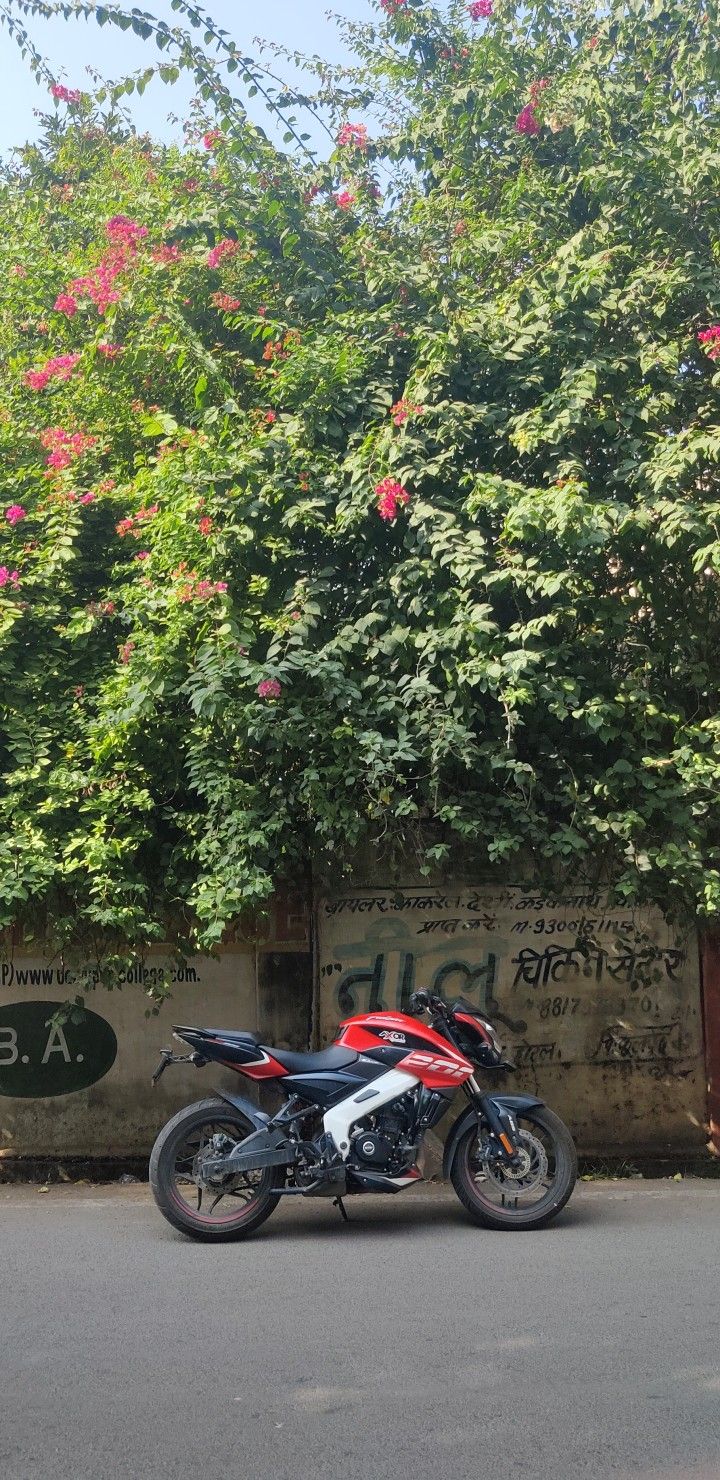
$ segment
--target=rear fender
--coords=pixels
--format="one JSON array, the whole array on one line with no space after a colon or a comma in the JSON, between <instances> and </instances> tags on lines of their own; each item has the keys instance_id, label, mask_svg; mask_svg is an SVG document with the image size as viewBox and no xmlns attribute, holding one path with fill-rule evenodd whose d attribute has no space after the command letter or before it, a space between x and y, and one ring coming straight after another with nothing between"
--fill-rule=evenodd
<instances>
[{"instance_id":1,"label":"rear fender","mask_svg":"<svg viewBox=\"0 0 720 1480\"><path fill-rule=\"evenodd\" d=\"M474 1108L470 1107L461 1114L452 1126L445 1143L443 1159L443 1177L448 1178L458 1144L467 1131L477 1125L482 1118ZM501 1117L519 1113L529 1109L541 1107L544 1102L532 1096L526 1095L491 1095L490 1098Z\"/></svg>"},{"instance_id":2,"label":"rear fender","mask_svg":"<svg viewBox=\"0 0 720 1480\"><path fill-rule=\"evenodd\" d=\"M269 1124L270 1116L263 1112L245 1096L234 1094L224 1090L215 1089L214 1093L222 1100L236 1109L247 1118L256 1129L261 1129Z\"/></svg>"}]
</instances>

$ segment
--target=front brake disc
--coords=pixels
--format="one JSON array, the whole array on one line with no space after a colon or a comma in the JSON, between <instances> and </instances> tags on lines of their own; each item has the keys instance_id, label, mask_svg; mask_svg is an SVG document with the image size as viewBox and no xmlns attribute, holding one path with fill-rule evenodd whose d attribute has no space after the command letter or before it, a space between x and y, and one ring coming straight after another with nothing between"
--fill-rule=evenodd
<instances>
[{"instance_id":1,"label":"front brake disc","mask_svg":"<svg viewBox=\"0 0 720 1480\"><path fill-rule=\"evenodd\" d=\"M506 1190L511 1183L515 1191L529 1192L535 1188L544 1178L548 1170L548 1159L545 1149L540 1140L524 1128L519 1134L518 1153L521 1159L519 1166L511 1167L495 1159L490 1160L488 1154L489 1148L486 1142L482 1149L482 1166L487 1177L501 1190Z\"/></svg>"}]
</instances>

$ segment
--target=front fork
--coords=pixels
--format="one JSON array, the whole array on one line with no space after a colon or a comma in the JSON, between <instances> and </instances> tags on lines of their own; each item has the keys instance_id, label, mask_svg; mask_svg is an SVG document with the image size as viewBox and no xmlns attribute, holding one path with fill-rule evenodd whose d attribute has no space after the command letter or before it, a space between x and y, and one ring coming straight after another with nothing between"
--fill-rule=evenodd
<instances>
[{"instance_id":1,"label":"front fork","mask_svg":"<svg viewBox=\"0 0 720 1480\"><path fill-rule=\"evenodd\" d=\"M486 1122L497 1153L497 1160L514 1167L519 1161L519 1128L511 1111L504 1107L501 1114L492 1097L484 1092L473 1074L465 1083L463 1087L477 1113Z\"/></svg>"}]
</instances>

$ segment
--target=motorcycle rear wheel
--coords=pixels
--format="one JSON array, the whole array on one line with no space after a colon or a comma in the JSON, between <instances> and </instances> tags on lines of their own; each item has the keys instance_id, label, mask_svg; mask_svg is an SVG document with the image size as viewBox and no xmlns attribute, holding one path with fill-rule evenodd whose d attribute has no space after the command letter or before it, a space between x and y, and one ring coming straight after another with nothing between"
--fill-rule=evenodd
<instances>
[{"instance_id":1,"label":"motorcycle rear wheel","mask_svg":"<svg viewBox=\"0 0 720 1480\"><path fill-rule=\"evenodd\" d=\"M544 1228L557 1216L571 1196L577 1177L577 1154L570 1132L556 1113L543 1106L527 1110L517 1117L523 1147L528 1163L524 1176L515 1175L483 1160L481 1138L473 1126L458 1144L450 1172L452 1184L461 1202L476 1223L492 1229L522 1231Z\"/></svg>"},{"instance_id":2,"label":"motorcycle rear wheel","mask_svg":"<svg viewBox=\"0 0 720 1480\"><path fill-rule=\"evenodd\" d=\"M278 1201L271 1189L283 1185L285 1174L283 1167L272 1167L237 1178L231 1191L199 1186L196 1179L197 1161L212 1135L223 1134L238 1142L256 1128L240 1111L220 1100L206 1099L180 1110L163 1128L157 1138L150 1157L149 1179L155 1201L161 1213L174 1227L187 1236L201 1241L214 1242L239 1239L255 1231L273 1213ZM221 1202L225 1206L216 1214Z\"/></svg>"}]
</instances>

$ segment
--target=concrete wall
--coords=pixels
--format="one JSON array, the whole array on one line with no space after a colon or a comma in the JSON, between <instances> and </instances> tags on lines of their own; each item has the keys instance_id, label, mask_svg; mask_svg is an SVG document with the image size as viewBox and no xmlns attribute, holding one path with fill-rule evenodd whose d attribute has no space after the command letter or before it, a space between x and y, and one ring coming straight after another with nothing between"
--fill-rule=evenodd
<instances>
[{"instance_id":1,"label":"concrete wall","mask_svg":"<svg viewBox=\"0 0 720 1480\"><path fill-rule=\"evenodd\" d=\"M243 1028L260 1031L270 1042L296 1049L307 1048L312 1008L312 976L307 927L301 908L278 906L271 939L261 945L243 944L222 951L220 958L194 957L179 972L160 948L128 962L127 981L121 991L89 990L65 971L60 961L20 953L0 961L0 1155L115 1156L147 1153L161 1125L181 1106L209 1094L215 1085L238 1089L253 1098L253 1085L227 1070L179 1066L169 1068L155 1089L149 1082L163 1045L184 1051L172 1038L172 1023ZM142 988L163 972L173 994L156 1017L145 1016L150 1004ZM47 1026L54 1009L83 990L90 1016Z\"/></svg>"},{"instance_id":2,"label":"concrete wall","mask_svg":"<svg viewBox=\"0 0 720 1480\"><path fill-rule=\"evenodd\" d=\"M703 1050L697 941L676 936L657 913L629 914L588 893L560 900L541 900L519 885L344 889L318 902L318 980L314 993L307 919L299 902L278 901L268 941L225 949L218 960L195 957L179 973L160 948L129 964L122 992L85 991L92 1016L48 1027L53 1010L85 987L64 970L61 962L20 954L0 960L0 1155L112 1156L146 1153L159 1127L176 1109L224 1084L253 1095L252 1085L226 1070L172 1067L153 1091L149 1079L175 1022L258 1029L271 1044L307 1048L314 1007L316 1044L330 1043L341 1018L373 1007L402 1008L414 987L469 997L495 1022L518 1069L506 1086L540 1094L570 1123L582 1152L602 1154L683 1153L701 1150L706 1142L707 1086ZM157 1018L149 1017L145 987L161 973L171 982L172 996ZM592 941L586 956L576 948L579 935Z\"/></svg>"},{"instance_id":3,"label":"concrete wall","mask_svg":"<svg viewBox=\"0 0 720 1480\"><path fill-rule=\"evenodd\" d=\"M630 913L588 893L557 900L540 899L522 886L426 887L344 890L319 902L320 1037L330 1042L339 1018L376 1007L402 1008L413 989L424 988L471 1000L494 1021L519 1072L506 1080L508 1090L538 1093L571 1125L581 1151L592 1153L658 1153L699 1151L706 1144L706 1079L703 1055L697 938L674 935L658 912ZM577 937L586 934L592 943L586 956L577 949Z\"/></svg>"}]
</instances>

